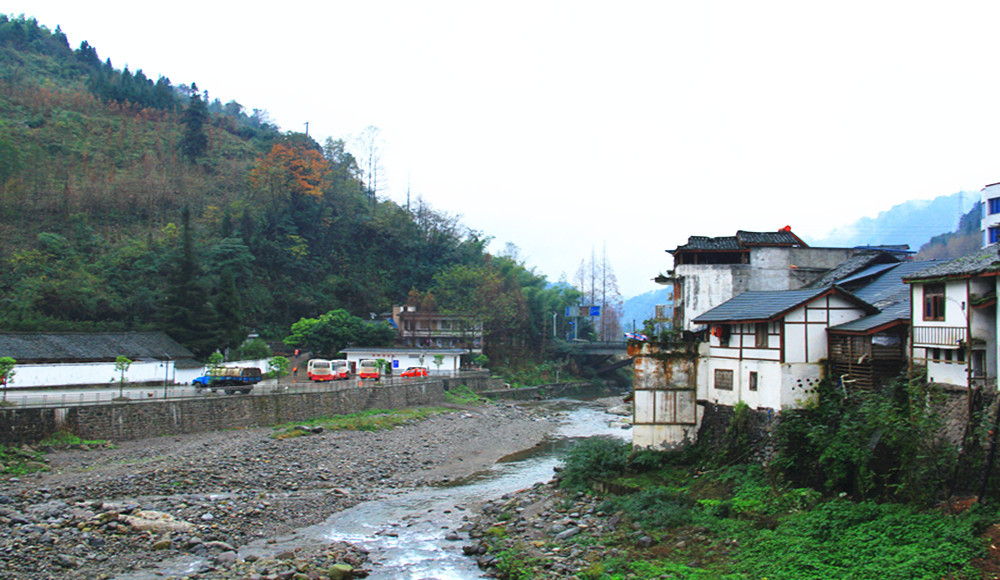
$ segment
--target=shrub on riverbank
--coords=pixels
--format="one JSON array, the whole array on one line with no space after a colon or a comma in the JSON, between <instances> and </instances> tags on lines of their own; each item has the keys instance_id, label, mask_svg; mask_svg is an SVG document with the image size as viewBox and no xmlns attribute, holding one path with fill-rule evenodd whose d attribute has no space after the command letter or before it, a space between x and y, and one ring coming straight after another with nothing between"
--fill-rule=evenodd
<instances>
[{"instance_id":1,"label":"shrub on riverbank","mask_svg":"<svg viewBox=\"0 0 1000 580\"><path fill-rule=\"evenodd\" d=\"M980 505L959 514L915 504L853 500L844 494L826 495L812 488L794 486L760 466L751 464L721 465L692 449L684 452L633 452L628 444L597 438L583 442L568 451L558 484L570 497L600 481L604 489L637 490L623 495L606 495L597 512L615 522L597 536L579 534L561 543L563 553L599 542L611 556L587 564L578 577L599 580L618 580L664 576L689 579L751 579L790 580L832 578L980 578L976 563L989 556L982 532L1000 518L996 508Z\"/></svg>"}]
</instances>

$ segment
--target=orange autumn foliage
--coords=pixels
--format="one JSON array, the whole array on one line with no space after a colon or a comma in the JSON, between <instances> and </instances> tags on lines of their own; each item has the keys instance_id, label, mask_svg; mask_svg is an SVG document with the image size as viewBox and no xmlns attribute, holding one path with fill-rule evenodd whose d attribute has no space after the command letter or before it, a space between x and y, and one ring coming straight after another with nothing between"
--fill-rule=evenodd
<instances>
[{"instance_id":1,"label":"orange autumn foliage","mask_svg":"<svg viewBox=\"0 0 1000 580\"><path fill-rule=\"evenodd\" d=\"M285 143L276 143L265 157L258 160L249 177L252 183L258 187L274 186L279 182L290 189L292 193L317 197L321 197L328 186L331 173L330 165L318 151Z\"/></svg>"}]
</instances>

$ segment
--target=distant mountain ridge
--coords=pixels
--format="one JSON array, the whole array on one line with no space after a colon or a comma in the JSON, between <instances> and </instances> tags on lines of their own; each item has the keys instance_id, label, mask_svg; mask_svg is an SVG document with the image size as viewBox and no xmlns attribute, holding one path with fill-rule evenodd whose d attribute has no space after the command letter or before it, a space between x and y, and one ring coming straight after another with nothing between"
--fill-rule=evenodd
<instances>
[{"instance_id":1,"label":"distant mountain ridge","mask_svg":"<svg viewBox=\"0 0 1000 580\"><path fill-rule=\"evenodd\" d=\"M896 205L890 209L879 213L875 218L865 217L846 225L836 228L823 238L813 238L807 235L801 237L812 246L825 247L850 247L868 245L893 245L906 244L915 252L936 236L956 231L963 216L981 201L981 193L961 191L950 195L940 196L931 200L915 200Z\"/></svg>"},{"instance_id":2,"label":"distant mountain ridge","mask_svg":"<svg viewBox=\"0 0 1000 580\"><path fill-rule=\"evenodd\" d=\"M636 330L641 332L645 320L653 318L656 305L672 304L672 287L662 287L627 299L624 303L622 326L626 331Z\"/></svg>"}]
</instances>

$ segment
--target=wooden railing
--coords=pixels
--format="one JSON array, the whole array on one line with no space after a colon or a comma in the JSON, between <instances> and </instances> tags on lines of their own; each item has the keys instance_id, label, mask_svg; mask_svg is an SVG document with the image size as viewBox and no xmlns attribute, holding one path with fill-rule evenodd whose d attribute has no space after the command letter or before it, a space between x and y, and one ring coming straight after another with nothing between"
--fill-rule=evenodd
<instances>
[{"instance_id":1,"label":"wooden railing","mask_svg":"<svg viewBox=\"0 0 1000 580\"><path fill-rule=\"evenodd\" d=\"M953 347L965 341L967 334L967 329L963 327L914 326L913 331L913 342L914 346L949 346Z\"/></svg>"}]
</instances>

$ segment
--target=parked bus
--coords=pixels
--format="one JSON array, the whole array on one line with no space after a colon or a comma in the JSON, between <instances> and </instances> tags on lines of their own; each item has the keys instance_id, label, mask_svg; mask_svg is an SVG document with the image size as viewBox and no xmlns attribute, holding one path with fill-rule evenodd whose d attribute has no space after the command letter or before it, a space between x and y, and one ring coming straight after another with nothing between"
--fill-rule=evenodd
<instances>
[{"instance_id":1,"label":"parked bus","mask_svg":"<svg viewBox=\"0 0 1000 580\"><path fill-rule=\"evenodd\" d=\"M358 365L358 377L362 379L373 379L377 381L380 379L379 367L377 361L374 359L362 359Z\"/></svg>"},{"instance_id":2,"label":"parked bus","mask_svg":"<svg viewBox=\"0 0 1000 580\"><path fill-rule=\"evenodd\" d=\"M332 366L332 373L334 380L346 380L350 378L350 366L346 360L338 359L330 361Z\"/></svg>"},{"instance_id":3,"label":"parked bus","mask_svg":"<svg viewBox=\"0 0 1000 580\"><path fill-rule=\"evenodd\" d=\"M334 376L331 361L324 359L312 359L308 361L307 370L307 376L309 380L319 382L333 380Z\"/></svg>"}]
</instances>

